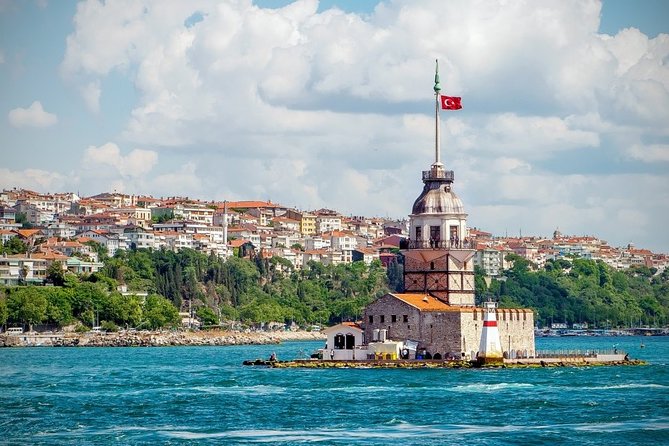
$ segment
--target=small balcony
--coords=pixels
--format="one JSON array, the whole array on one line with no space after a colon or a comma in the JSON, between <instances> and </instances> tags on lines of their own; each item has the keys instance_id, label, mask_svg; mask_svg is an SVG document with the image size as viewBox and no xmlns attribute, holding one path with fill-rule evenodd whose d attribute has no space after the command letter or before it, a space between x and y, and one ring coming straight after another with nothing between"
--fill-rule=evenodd
<instances>
[{"instance_id":1,"label":"small balcony","mask_svg":"<svg viewBox=\"0 0 669 446\"><path fill-rule=\"evenodd\" d=\"M400 245L400 249L472 249L473 244L468 240L460 241L462 240L404 240Z\"/></svg>"},{"instance_id":2,"label":"small balcony","mask_svg":"<svg viewBox=\"0 0 669 446\"><path fill-rule=\"evenodd\" d=\"M446 171L441 169L431 169L433 170L422 171L422 177L423 181L428 180L440 180L452 182L454 181L454 171L450 170Z\"/></svg>"}]
</instances>

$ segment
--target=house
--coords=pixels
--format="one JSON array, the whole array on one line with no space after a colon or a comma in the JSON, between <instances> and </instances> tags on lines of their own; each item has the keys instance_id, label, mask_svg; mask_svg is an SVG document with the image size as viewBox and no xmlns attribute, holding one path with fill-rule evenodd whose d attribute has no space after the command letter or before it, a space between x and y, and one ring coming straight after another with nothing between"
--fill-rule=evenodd
<instances>
[{"instance_id":1,"label":"house","mask_svg":"<svg viewBox=\"0 0 669 446\"><path fill-rule=\"evenodd\" d=\"M299 221L300 227L300 231L302 235L311 235L316 233L316 215L291 209L287 209L285 216L291 219Z\"/></svg>"},{"instance_id":2,"label":"house","mask_svg":"<svg viewBox=\"0 0 669 446\"><path fill-rule=\"evenodd\" d=\"M367 350L365 343L364 331L362 327L356 323L352 322L344 322L337 325L326 328L323 332L327 337L326 345L322 352L323 359L330 360L356 360L367 359Z\"/></svg>"},{"instance_id":3,"label":"house","mask_svg":"<svg viewBox=\"0 0 669 446\"><path fill-rule=\"evenodd\" d=\"M321 209L315 212L316 218L315 220L316 224L316 232L319 233L335 231L338 231L342 229L342 217L335 211L328 209Z\"/></svg>"},{"instance_id":4,"label":"house","mask_svg":"<svg viewBox=\"0 0 669 446\"><path fill-rule=\"evenodd\" d=\"M106 248L108 253L109 257L113 257L117 250L121 249L125 250L127 247L126 239L121 237L117 234L101 230L87 230L80 235L89 238L100 244Z\"/></svg>"},{"instance_id":5,"label":"house","mask_svg":"<svg viewBox=\"0 0 669 446\"><path fill-rule=\"evenodd\" d=\"M75 257L67 258L65 263L68 271L77 274L89 274L97 272L104 267L104 263L85 260Z\"/></svg>"},{"instance_id":6,"label":"house","mask_svg":"<svg viewBox=\"0 0 669 446\"><path fill-rule=\"evenodd\" d=\"M129 246L129 247L137 249L152 249L156 247L155 233L152 231L139 226L132 225L125 228L123 232Z\"/></svg>"},{"instance_id":7,"label":"house","mask_svg":"<svg viewBox=\"0 0 669 446\"><path fill-rule=\"evenodd\" d=\"M352 233L345 231L333 231L328 233L323 233L323 238L329 238L331 242L331 247L333 251L339 251L342 253L342 257L341 261L344 263L352 263L353 259L353 250L357 248L357 238Z\"/></svg>"},{"instance_id":8,"label":"house","mask_svg":"<svg viewBox=\"0 0 669 446\"><path fill-rule=\"evenodd\" d=\"M7 285L17 285L21 283L34 284L39 284L43 283L46 277L46 260L29 256L23 254L13 255L9 255L3 254L0 258L0 284Z\"/></svg>"},{"instance_id":9,"label":"house","mask_svg":"<svg viewBox=\"0 0 669 446\"><path fill-rule=\"evenodd\" d=\"M380 260L379 254L379 250L371 248L366 248L358 247L352 251L352 262L360 261L364 262L366 265L370 265L374 260Z\"/></svg>"}]
</instances>

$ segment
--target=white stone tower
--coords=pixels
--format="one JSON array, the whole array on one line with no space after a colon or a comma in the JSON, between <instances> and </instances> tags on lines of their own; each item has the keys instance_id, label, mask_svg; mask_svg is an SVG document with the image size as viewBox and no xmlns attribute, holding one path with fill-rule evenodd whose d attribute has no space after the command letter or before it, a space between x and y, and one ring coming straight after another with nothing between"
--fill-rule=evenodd
<instances>
[{"instance_id":1,"label":"white stone tower","mask_svg":"<svg viewBox=\"0 0 669 446\"><path fill-rule=\"evenodd\" d=\"M410 216L410 231L408 243L403 247L404 263L404 287L406 292L426 292L450 305L474 306L474 282L473 257L475 252L469 245L465 211L462 202L453 191L454 171L445 169L440 157L440 124L439 120L440 94L439 74L437 65L434 88L435 96L435 160L428 171L422 171L423 190L414 203Z\"/></svg>"}]
</instances>

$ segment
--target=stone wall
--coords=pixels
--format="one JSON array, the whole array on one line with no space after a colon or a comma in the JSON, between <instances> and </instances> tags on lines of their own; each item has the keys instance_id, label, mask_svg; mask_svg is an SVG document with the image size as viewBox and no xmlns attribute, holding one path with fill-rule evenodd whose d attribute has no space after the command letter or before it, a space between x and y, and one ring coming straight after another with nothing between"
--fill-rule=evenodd
<instances>
[{"instance_id":1,"label":"stone wall","mask_svg":"<svg viewBox=\"0 0 669 446\"><path fill-rule=\"evenodd\" d=\"M474 359L478 351L482 332L483 320L483 309L470 307L453 307L448 311L421 311L391 295L385 295L366 307L364 314L365 338L366 343L372 342L374 329L387 329L387 339L400 341L411 340L419 342L419 349L424 348L432 355L439 353L442 359L451 353L460 354L465 353L465 358ZM530 309L498 309L497 315L501 346L507 357L534 356L535 349L534 336L534 315Z\"/></svg>"},{"instance_id":2,"label":"stone wall","mask_svg":"<svg viewBox=\"0 0 669 446\"><path fill-rule=\"evenodd\" d=\"M534 334L534 313L528 309L497 309L497 322L502 350L507 357L534 356L535 349ZM478 308L472 311L462 313L462 331L463 341L462 350L469 358L478 351L483 325L483 310ZM510 355L509 351L515 352Z\"/></svg>"},{"instance_id":3,"label":"stone wall","mask_svg":"<svg viewBox=\"0 0 669 446\"><path fill-rule=\"evenodd\" d=\"M374 329L386 329L388 339L399 340L407 340L405 339L421 340L415 336L420 336L419 330L420 322L420 313L418 309L388 294L368 305L365 309L363 322L365 329L365 342L370 343L373 339L373 333ZM392 321L392 315L395 315L395 322ZM369 316L374 319L370 322ZM383 322L381 322L381 316L383 316Z\"/></svg>"}]
</instances>

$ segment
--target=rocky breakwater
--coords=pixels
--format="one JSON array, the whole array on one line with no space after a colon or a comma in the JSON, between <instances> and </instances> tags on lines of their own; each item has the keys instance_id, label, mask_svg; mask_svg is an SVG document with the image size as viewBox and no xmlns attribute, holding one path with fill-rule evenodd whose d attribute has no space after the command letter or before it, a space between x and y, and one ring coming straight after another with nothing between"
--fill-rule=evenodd
<instances>
[{"instance_id":1,"label":"rocky breakwater","mask_svg":"<svg viewBox=\"0 0 669 446\"><path fill-rule=\"evenodd\" d=\"M146 331L134 332L102 333L86 333L82 334L64 333L49 338L38 344L27 341L25 336L0 335L0 346L34 346L32 345L67 347L147 347L170 346L214 346L235 345L274 344L286 341L309 340L324 340L324 335L317 332L295 331L218 331L214 330L197 332L183 331L151 332Z\"/></svg>"}]
</instances>

